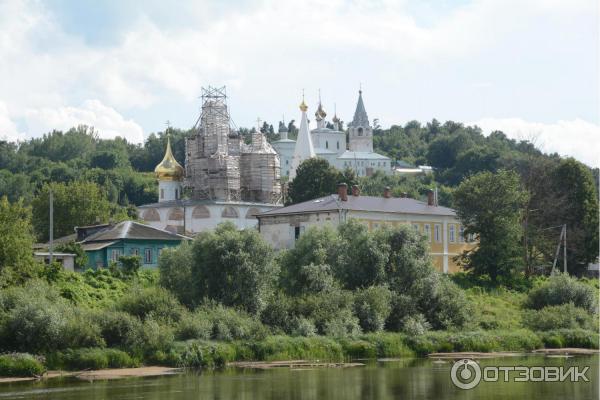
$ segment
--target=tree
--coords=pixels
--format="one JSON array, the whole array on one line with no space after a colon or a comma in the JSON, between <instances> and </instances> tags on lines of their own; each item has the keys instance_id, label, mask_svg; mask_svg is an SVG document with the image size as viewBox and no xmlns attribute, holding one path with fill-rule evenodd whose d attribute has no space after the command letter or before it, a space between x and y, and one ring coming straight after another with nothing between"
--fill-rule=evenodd
<instances>
[{"instance_id":1,"label":"tree","mask_svg":"<svg viewBox=\"0 0 600 400\"><path fill-rule=\"evenodd\" d=\"M287 204L293 204L310 200L337 192L337 184L342 182L345 177L342 173L328 163L325 159L319 158L311 158L301 163L296 172L296 177L290 182L289 186Z\"/></svg>"},{"instance_id":2,"label":"tree","mask_svg":"<svg viewBox=\"0 0 600 400\"><path fill-rule=\"evenodd\" d=\"M0 198L0 276L0 287L31 272L31 268L34 265L32 251L34 240L31 222L31 210L23 204L22 199L16 202L11 204L6 197Z\"/></svg>"},{"instance_id":3,"label":"tree","mask_svg":"<svg viewBox=\"0 0 600 400\"><path fill-rule=\"evenodd\" d=\"M191 269L192 279L194 286L194 296L197 303L205 299L214 300L226 306L242 308L253 314L258 314L264 307L272 291L278 272L278 267L273 258L273 251L256 230L239 230L231 223L220 224L213 232L204 232L199 234L193 243L193 259Z\"/></svg>"},{"instance_id":4,"label":"tree","mask_svg":"<svg viewBox=\"0 0 600 400\"><path fill-rule=\"evenodd\" d=\"M465 235L475 235L478 240L476 247L462 255L462 260L465 268L478 276L488 275L493 282L507 281L514 277L522 263L520 242L522 234L521 211L526 199L525 193L521 186L519 176L514 172L503 170L497 173L483 172L464 180L454 193L454 202L457 213L465 228Z\"/></svg>"},{"instance_id":5,"label":"tree","mask_svg":"<svg viewBox=\"0 0 600 400\"><path fill-rule=\"evenodd\" d=\"M158 260L159 276L159 281L160 285L169 290L177 297L180 302L188 306L193 306L195 301L194 290L194 285L192 279L193 247L188 243L184 241L181 245L175 248L167 248L163 250Z\"/></svg>"},{"instance_id":6,"label":"tree","mask_svg":"<svg viewBox=\"0 0 600 400\"><path fill-rule=\"evenodd\" d=\"M567 224L567 238L568 260L569 265L581 270L585 268L589 262L594 261L598 255L599 241L598 226L599 222L598 217L599 210L598 203L598 194L595 187L592 173L589 168L572 158L561 160L552 177L552 182L556 191L562 193L565 198L564 207L559 210L559 219L554 222L558 224Z\"/></svg>"},{"instance_id":7,"label":"tree","mask_svg":"<svg viewBox=\"0 0 600 400\"><path fill-rule=\"evenodd\" d=\"M44 241L48 240L49 230L49 193L52 189L54 200L54 236L59 237L74 233L74 227L107 222L112 218L116 220L126 219L126 214L120 209L114 209L95 183L77 181L69 184L53 183L45 185L39 194L32 202L33 214L33 222L38 238Z\"/></svg>"}]
</instances>

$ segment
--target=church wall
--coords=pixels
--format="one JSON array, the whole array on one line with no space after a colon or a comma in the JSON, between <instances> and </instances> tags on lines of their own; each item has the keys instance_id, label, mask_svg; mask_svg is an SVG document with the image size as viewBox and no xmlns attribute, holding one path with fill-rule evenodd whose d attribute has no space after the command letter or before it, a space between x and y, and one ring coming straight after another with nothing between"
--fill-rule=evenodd
<instances>
[{"instance_id":1,"label":"church wall","mask_svg":"<svg viewBox=\"0 0 600 400\"><path fill-rule=\"evenodd\" d=\"M284 216L261 217L259 230L264 239L268 242L277 250L293 247L296 241L295 237L296 233L302 234L311 227L316 226L320 227L333 224L336 227L339 223L339 214L336 210L331 212L324 212L312 214L305 214Z\"/></svg>"}]
</instances>

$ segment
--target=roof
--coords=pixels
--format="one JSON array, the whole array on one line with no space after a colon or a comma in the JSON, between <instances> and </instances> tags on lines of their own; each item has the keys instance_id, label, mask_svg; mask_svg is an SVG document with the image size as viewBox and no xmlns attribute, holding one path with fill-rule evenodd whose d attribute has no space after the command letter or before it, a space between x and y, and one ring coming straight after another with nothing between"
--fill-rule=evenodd
<instances>
[{"instance_id":1,"label":"roof","mask_svg":"<svg viewBox=\"0 0 600 400\"><path fill-rule=\"evenodd\" d=\"M341 131L325 127L321 128L316 128L310 131L312 133L329 133L336 134L345 135L345 133Z\"/></svg>"},{"instance_id":2,"label":"roof","mask_svg":"<svg viewBox=\"0 0 600 400\"><path fill-rule=\"evenodd\" d=\"M137 207L138 208L157 208L184 207L189 207L199 205L229 205L233 206L237 205L254 206L282 207L282 204L261 203L257 202L231 201L206 200L178 199L180 200L172 200L154 203L145 204Z\"/></svg>"},{"instance_id":3,"label":"roof","mask_svg":"<svg viewBox=\"0 0 600 400\"><path fill-rule=\"evenodd\" d=\"M281 143L296 143L296 141L291 139L278 139L280 140L273 141L272 144Z\"/></svg>"},{"instance_id":4,"label":"roof","mask_svg":"<svg viewBox=\"0 0 600 400\"><path fill-rule=\"evenodd\" d=\"M337 152L328 149L322 148L315 148L315 153L318 154L337 154Z\"/></svg>"},{"instance_id":5,"label":"roof","mask_svg":"<svg viewBox=\"0 0 600 400\"><path fill-rule=\"evenodd\" d=\"M107 242L101 242L85 243L81 243L81 246L84 251L93 251L102 249L112 245L116 243L116 241L109 241Z\"/></svg>"},{"instance_id":6,"label":"roof","mask_svg":"<svg viewBox=\"0 0 600 400\"><path fill-rule=\"evenodd\" d=\"M364 211L394 213L445 216L456 216L454 209L440 206L430 206L424 202L409 198L389 198L369 196L355 196L349 195L347 201L338 201L338 194L334 194L324 197L265 212L257 215L258 218L272 216L294 214L311 213L343 210Z\"/></svg>"},{"instance_id":7,"label":"roof","mask_svg":"<svg viewBox=\"0 0 600 400\"><path fill-rule=\"evenodd\" d=\"M351 121L350 126L355 127L363 126L364 127L369 127L369 122L362 97L362 90L359 90L359 97L354 115L352 122Z\"/></svg>"},{"instance_id":8,"label":"roof","mask_svg":"<svg viewBox=\"0 0 600 400\"><path fill-rule=\"evenodd\" d=\"M351 151L347 150L338 157L338 159L350 159L348 160L360 159L365 160L363 159L386 160L390 160L390 158L386 156L373 152L359 152Z\"/></svg>"},{"instance_id":9,"label":"roof","mask_svg":"<svg viewBox=\"0 0 600 400\"><path fill-rule=\"evenodd\" d=\"M81 243L115 241L125 239L152 240L158 240L179 241L190 238L146 225L133 221L124 221L95 233L85 238Z\"/></svg>"},{"instance_id":10,"label":"roof","mask_svg":"<svg viewBox=\"0 0 600 400\"><path fill-rule=\"evenodd\" d=\"M70 256L74 257L77 255L73 253L71 253L53 252L52 255L58 257L66 257ZM34 252L34 256L48 256L51 254L48 252Z\"/></svg>"}]
</instances>

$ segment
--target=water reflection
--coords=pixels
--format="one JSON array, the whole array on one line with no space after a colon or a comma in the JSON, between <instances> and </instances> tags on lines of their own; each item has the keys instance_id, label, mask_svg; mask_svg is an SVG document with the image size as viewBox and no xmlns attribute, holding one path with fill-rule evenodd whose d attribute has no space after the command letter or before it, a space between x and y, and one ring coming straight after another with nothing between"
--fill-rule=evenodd
<instances>
[{"instance_id":1,"label":"water reflection","mask_svg":"<svg viewBox=\"0 0 600 400\"><path fill-rule=\"evenodd\" d=\"M319 369L297 370L285 368L259 371L230 369L223 371L186 374L154 378L141 378L112 381L97 381L92 383L72 380L52 380L34 383L0 384L0 399L83 399L87 400L106 399L146 399L150 400L235 399L291 399L296 400L329 399L333 400L366 399L526 399L598 399L598 356L581 356L566 359L538 357L507 358L482 360L480 365L513 366L554 365L558 366L589 365L591 370L587 373L590 382L571 383L549 382L544 383L498 382L483 382L473 390L466 391L453 387L450 378L451 362L437 363L427 359L410 359L387 362L372 362L364 367L341 369Z\"/></svg>"}]
</instances>

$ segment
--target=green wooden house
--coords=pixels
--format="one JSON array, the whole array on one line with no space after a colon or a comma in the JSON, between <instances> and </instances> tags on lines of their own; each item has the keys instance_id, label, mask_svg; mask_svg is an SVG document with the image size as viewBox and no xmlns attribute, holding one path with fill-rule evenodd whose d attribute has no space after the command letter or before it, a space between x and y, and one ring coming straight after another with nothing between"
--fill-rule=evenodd
<instances>
[{"instance_id":1,"label":"green wooden house","mask_svg":"<svg viewBox=\"0 0 600 400\"><path fill-rule=\"evenodd\" d=\"M88 267L95 269L108 267L111 262L118 262L119 257L123 255L139 255L143 267L156 267L160 253L164 248L175 247L185 240L190 240L189 237L177 234L132 221L124 221L114 225L108 224L76 228L78 241L87 254L88 260Z\"/></svg>"}]
</instances>

